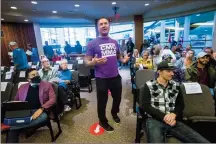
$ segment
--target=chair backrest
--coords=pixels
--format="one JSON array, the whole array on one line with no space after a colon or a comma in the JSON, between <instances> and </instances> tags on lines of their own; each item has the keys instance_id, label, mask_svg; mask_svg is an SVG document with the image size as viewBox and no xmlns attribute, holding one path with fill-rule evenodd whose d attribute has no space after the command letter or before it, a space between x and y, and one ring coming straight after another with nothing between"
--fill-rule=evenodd
<instances>
[{"instance_id":1,"label":"chair backrest","mask_svg":"<svg viewBox=\"0 0 216 144\"><path fill-rule=\"evenodd\" d=\"M84 64L78 64L78 65L77 69L78 67L77 71L79 72L79 76L89 76L90 74L90 67L89 67Z\"/></svg>"},{"instance_id":2,"label":"chair backrest","mask_svg":"<svg viewBox=\"0 0 216 144\"><path fill-rule=\"evenodd\" d=\"M72 80L76 80L75 81L79 82L79 72L77 71L71 71L72 73Z\"/></svg>"},{"instance_id":3,"label":"chair backrest","mask_svg":"<svg viewBox=\"0 0 216 144\"><path fill-rule=\"evenodd\" d=\"M214 116L215 114L215 112L214 101L210 91L208 87L204 85L200 84L202 91L202 93L200 94L186 94L185 86L182 84L180 87L181 92L183 97L185 106L184 111L184 116L188 117L195 116Z\"/></svg>"},{"instance_id":4,"label":"chair backrest","mask_svg":"<svg viewBox=\"0 0 216 144\"><path fill-rule=\"evenodd\" d=\"M22 70L24 71L17 71L15 75L15 79L14 82L15 84L21 82L27 82L27 77L25 75L26 71Z\"/></svg>"},{"instance_id":5,"label":"chair backrest","mask_svg":"<svg viewBox=\"0 0 216 144\"><path fill-rule=\"evenodd\" d=\"M148 81L154 79L155 75L155 71L147 69L142 69L144 70L140 70L136 71L135 80L136 85L138 89Z\"/></svg>"},{"instance_id":6,"label":"chair backrest","mask_svg":"<svg viewBox=\"0 0 216 144\"><path fill-rule=\"evenodd\" d=\"M13 83L14 82L15 72L7 72L3 74L1 81L4 82L12 82Z\"/></svg>"},{"instance_id":7,"label":"chair backrest","mask_svg":"<svg viewBox=\"0 0 216 144\"><path fill-rule=\"evenodd\" d=\"M13 83L11 82L1 82L1 102L8 101L10 101L12 89L13 87Z\"/></svg>"}]
</instances>

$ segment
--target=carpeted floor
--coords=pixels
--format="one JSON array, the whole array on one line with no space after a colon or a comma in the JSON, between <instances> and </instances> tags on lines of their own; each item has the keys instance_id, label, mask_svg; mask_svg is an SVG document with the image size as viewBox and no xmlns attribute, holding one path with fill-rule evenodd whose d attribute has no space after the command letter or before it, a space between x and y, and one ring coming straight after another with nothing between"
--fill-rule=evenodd
<instances>
[{"instance_id":1,"label":"carpeted floor","mask_svg":"<svg viewBox=\"0 0 216 144\"><path fill-rule=\"evenodd\" d=\"M109 122L114 128L114 132L110 133L106 132L99 136L95 136L89 133L89 127L94 123L98 122L97 113L97 109L96 111L97 104L95 88L95 81L93 81L93 92L90 93L86 92L81 92L82 103L82 107L78 110L73 109L73 110L61 117L61 125L63 132L56 141L58 143L88 143L86 142L95 143L109 142L112 143L130 143L134 142L136 129L136 115L132 111L132 102L133 98L131 93L131 89L129 69L123 69L119 71L122 78L123 88L121 106L119 115L121 119L121 124L115 124L112 119L110 112L111 112L112 101L112 97L110 95L107 106L107 111L106 111ZM36 131L36 133L31 137L26 140L24 135L20 135L20 143L47 143L51 141L50 134L48 128L44 127ZM56 123L52 123L55 134L57 131ZM3 134L2 138L2 142L5 142L5 137Z\"/></svg>"}]
</instances>

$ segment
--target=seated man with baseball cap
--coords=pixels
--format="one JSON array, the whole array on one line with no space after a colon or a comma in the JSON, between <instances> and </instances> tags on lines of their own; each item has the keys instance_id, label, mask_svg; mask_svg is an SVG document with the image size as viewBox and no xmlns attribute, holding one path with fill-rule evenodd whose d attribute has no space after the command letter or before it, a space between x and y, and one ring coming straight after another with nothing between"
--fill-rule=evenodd
<instances>
[{"instance_id":1,"label":"seated man with baseball cap","mask_svg":"<svg viewBox=\"0 0 216 144\"><path fill-rule=\"evenodd\" d=\"M197 82L201 84L203 84L209 87L210 88L214 88L216 81L216 70L214 66L209 62L210 60L210 55L209 55L205 52L200 52L197 56L197 61L193 63L190 67L186 69L185 76L185 80L188 81Z\"/></svg>"},{"instance_id":2,"label":"seated man with baseball cap","mask_svg":"<svg viewBox=\"0 0 216 144\"><path fill-rule=\"evenodd\" d=\"M165 136L167 132L171 134L174 138L175 137L183 142L194 143L198 143L200 142L205 143L209 142L199 134L186 125L179 121L182 119L182 115L184 107L183 97L180 91L180 87L178 83L172 80L173 75L174 75L173 71L175 67L173 64L166 61L164 61L159 64L157 68L157 72L159 75L158 79L147 81L144 87L144 93L140 96L139 100L141 108L149 115L146 121L146 126L147 132L148 142L153 143L165 143Z\"/></svg>"}]
</instances>

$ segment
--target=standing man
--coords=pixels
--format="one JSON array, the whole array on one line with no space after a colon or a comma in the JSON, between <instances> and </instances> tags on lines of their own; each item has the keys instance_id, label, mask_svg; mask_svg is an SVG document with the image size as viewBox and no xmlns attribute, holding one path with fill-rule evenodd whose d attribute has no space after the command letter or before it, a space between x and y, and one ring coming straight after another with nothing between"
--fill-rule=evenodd
<instances>
[{"instance_id":1,"label":"standing man","mask_svg":"<svg viewBox=\"0 0 216 144\"><path fill-rule=\"evenodd\" d=\"M39 61L39 56L37 48L31 47L33 46L29 43L27 46L28 49L32 52L31 59L32 63L36 65Z\"/></svg>"},{"instance_id":2,"label":"standing man","mask_svg":"<svg viewBox=\"0 0 216 144\"><path fill-rule=\"evenodd\" d=\"M54 56L54 52L52 47L48 45L48 41L45 41L45 46L43 47L44 51L45 54L47 58L51 61L53 56Z\"/></svg>"},{"instance_id":3,"label":"standing man","mask_svg":"<svg viewBox=\"0 0 216 144\"><path fill-rule=\"evenodd\" d=\"M106 117L106 106L108 98L108 89L110 90L113 98L113 103L111 113L115 122L120 124L120 119L117 114L119 112L119 108L121 100L122 89L121 76L119 75L117 63L119 58L119 60L123 63L125 63L129 60L129 56L125 56L124 60L123 58L120 54L120 52L117 41L116 41L112 39L108 36L110 28L109 22L108 19L104 18L100 18L97 23L97 25L99 33L99 37L98 37L94 40L88 43L86 55L84 59L86 65L91 66L95 66L96 87L97 89L97 109L99 121L100 126L104 128L107 131L111 131L115 130L108 124L108 121Z\"/></svg>"},{"instance_id":4,"label":"standing man","mask_svg":"<svg viewBox=\"0 0 216 144\"><path fill-rule=\"evenodd\" d=\"M25 51L21 48L19 48L16 42L11 42L10 41L9 46L12 50L13 53L12 54L14 65L17 71L18 70L23 70L28 68L29 66L28 67L28 62L27 57Z\"/></svg>"}]
</instances>

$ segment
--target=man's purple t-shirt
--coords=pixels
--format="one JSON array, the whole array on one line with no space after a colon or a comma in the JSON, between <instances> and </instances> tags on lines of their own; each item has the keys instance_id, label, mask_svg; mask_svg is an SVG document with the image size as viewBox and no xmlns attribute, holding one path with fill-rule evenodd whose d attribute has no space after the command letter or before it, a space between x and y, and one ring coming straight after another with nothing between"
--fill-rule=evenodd
<instances>
[{"instance_id":1,"label":"man's purple t-shirt","mask_svg":"<svg viewBox=\"0 0 216 144\"><path fill-rule=\"evenodd\" d=\"M93 40L88 43L87 48L86 56L90 56L94 57L97 55L98 58L106 57L107 58L107 62L104 64L96 64L95 67L95 77L104 78L110 78L118 76L119 72L118 74L117 58L117 54L119 54L120 53L118 45L116 40L114 40L108 37L103 38L101 37L97 37L97 38Z\"/></svg>"}]
</instances>

